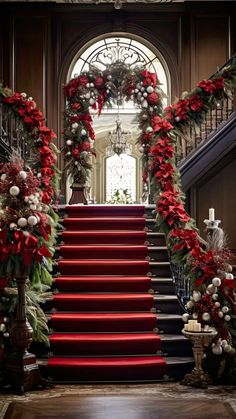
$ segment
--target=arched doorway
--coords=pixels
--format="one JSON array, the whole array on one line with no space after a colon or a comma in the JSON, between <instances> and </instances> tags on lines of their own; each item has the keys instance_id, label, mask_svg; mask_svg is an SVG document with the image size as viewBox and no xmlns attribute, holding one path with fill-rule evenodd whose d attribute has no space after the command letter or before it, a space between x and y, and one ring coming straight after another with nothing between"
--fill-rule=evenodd
<instances>
[{"instance_id":1,"label":"arched doorway","mask_svg":"<svg viewBox=\"0 0 236 419\"><path fill-rule=\"evenodd\" d=\"M90 181L91 186L90 191L90 199L92 202L103 203L107 202L112 197L107 192L114 181L108 177L113 176L115 172L110 170L108 175L107 165L110 157L117 156L112 159L116 162L117 169L122 163L120 162L125 160L124 154L131 156L130 162L135 162L135 168L132 172L135 177L135 182L130 181L129 193L132 197L132 202L140 202L142 194L142 184L141 153L137 144L137 139L139 135L139 131L137 123L135 119L138 110L133 101L130 100L126 102L118 101L114 102L111 109L103 108L101 115L97 118L96 112L91 111L96 138L96 157L93 162L94 169ZM83 46L74 57L69 68L67 75L68 81L80 74L84 72L89 72L89 69L95 67L102 71L118 62L133 68L138 66L144 67L149 71L157 74L162 89L165 95L164 101L164 105L168 105L168 98L170 97L171 83L169 70L165 60L160 52L146 40L138 36L129 34L115 34L108 34L95 38ZM110 141L111 137L109 133L113 132L117 122L117 117L122 125L122 135L124 132L129 133L127 144L127 151L118 155ZM116 184L118 189L123 189L122 180ZM70 200L69 185L67 187L67 202Z\"/></svg>"}]
</instances>

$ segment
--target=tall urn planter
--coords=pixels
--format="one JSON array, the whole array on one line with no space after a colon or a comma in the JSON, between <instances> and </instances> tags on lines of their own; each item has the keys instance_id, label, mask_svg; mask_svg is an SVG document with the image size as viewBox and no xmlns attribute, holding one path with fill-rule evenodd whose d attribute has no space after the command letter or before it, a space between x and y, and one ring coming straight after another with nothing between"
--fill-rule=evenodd
<instances>
[{"instance_id":1,"label":"tall urn planter","mask_svg":"<svg viewBox=\"0 0 236 419\"><path fill-rule=\"evenodd\" d=\"M29 346L32 341L33 331L26 317L25 300L25 285L27 280L27 276L15 276L18 292L18 299L16 317L12 325L9 336L13 351L9 357L6 368L6 372L7 382L16 393L21 394L29 390L38 386L46 387L50 384L46 379L42 378L37 364L35 355L29 352L28 351Z\"/></svg>"}]
</instances>

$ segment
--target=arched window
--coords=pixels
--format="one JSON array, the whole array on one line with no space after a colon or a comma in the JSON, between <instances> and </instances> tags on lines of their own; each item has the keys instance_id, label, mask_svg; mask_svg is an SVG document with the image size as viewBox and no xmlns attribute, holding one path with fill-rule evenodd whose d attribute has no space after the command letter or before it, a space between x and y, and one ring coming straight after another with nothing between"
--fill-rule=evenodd
<instances>
[{"instance_id":1,"label":"arched window","mask_svg":"<svg viewBox=\"0 0 236 419\"><path fill-rule=\"evenodd\" d=\"M109 201L114 193L118 189L128 189L133 201L139 202L142 195L142 183L141 154L136 143L140 132L135 117L136 113L140 111L134 104L132 100L131 101L119 103L119 109L117 103L112 103L112 109L103 108L100 116L98 118L96 110L91 112L96 139L95 141L96 155L97 155L91 180L91 185L90 194L94 201L101 203ZM166 96L163 102L167 105L169 102L171 86L169 69L164 58L158 49L153 46L150 42L136 35L125 33L112 33L97 37L84 45L78 52L71 63L67 76L67 81L88 70L94 66L104 71L110 64L122 63L132 68L139 66L145 67L148 71L156 73L161 84L161 87ZM110 131L115 130L118 111L122 122L122 128L126 131L130 133L129 145L132 152L128 155L123 155L119 157L115 155L107 157L107 148L109 144L108 136ZM119 175L122 166L123 173L122 176Z\"/></svg>"},{"instance_id":2,"label":"arched window","mask_svg":"<svg viewBox=\"0 0 236 419\"><path fill-rule=\"evenodd\" d=\"M91 66L95 66L103 71L111 64L118 62L128 65L132 68L136 66L144 66L148 71L156 73L162 85L162 89L168 98L170 95L170 77L167 65L161 53L152 45L147 41L142 38L132 34L112 36L108 34L93 40L93 43L87 43L78 53L75 57L70 67L68 74L68 81L76 75L84 71L88 71Z\"/></svg>"},{"instance_id":3,"label":"arched window","mask_svg":"<svg viewBox=\"0 0 236 419\"><path fill-rule=\"evenodd\" d=\"M105 175L106 179L105 183L106 187L106 202L109 202L117 191L127 191L131 198L134 203L137 199L136 194L136 159L131 156L126 154L122 154L119 156L115 154L105 159L106 165Z\"/></svg>"}]
</instances>

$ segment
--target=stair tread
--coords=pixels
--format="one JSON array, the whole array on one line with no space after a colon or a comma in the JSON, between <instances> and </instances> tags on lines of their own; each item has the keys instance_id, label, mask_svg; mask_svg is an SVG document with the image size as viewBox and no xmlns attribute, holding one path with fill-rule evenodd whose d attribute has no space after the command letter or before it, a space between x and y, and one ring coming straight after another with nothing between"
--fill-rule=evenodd
<instances>
[{"instance_id":1,"label":"stair tread","mask_svg":"<svg viewBox=\"0 0 236 419\"><path fill-rule=\"evenodd\" d=\"M50 340L56 340L60 341L63 340L82 341L84 340L94 342L96 343L97 340L114 341L128 340L128 341L132 340L136 341L137 339L142 340L161 339L157 334L153 332L141 333L89 333L69 333L59 332L61 333L56 332L50 336Z\"/></svg>"},{"instance_id":2,"label":"stair tread","mask_svg":"<svg viewBox=\"0 0 236 419\"><path fill-rule=\"evenodd\" d=\"M60 294L55 294L52 299L61 299L59 298L66 299L81 299L88 300L92 298L108 300L115 299L148 299L146 298L151 299L154 297L150 294L144 293L146 294L139 293L135 294L131 293L108 293L110 294L104 293L83 293L85 294L77 293L58 293Z\"/></svg>"},{"instance_id":3,"label":"stair tread","mask_svg":"<svg viewBox=\"0 0 236 419\"><path fill-rule=\"evenodd\" d=\"M69 366L75 366L82 365L86 367L90 365L103 366L107 366L117 364L117 366L128 365L132 365L137 366L141 364L146 364L161 363L163 362L163 358L159 356L140 356L133 355L129 356L110 356L102 357L52 357L48 360L48 364L53 365L61 365L65 364Z\"/></svg>"},{"instance_id":4,"label":"stair tread","mask_svg":"<svg viewBox=\"0 0 236 419\"><path fill-rule=\"evenodd\" d=\"M48 317L53 318L71 319L74 318L86 318L84 319L96 318L96 319L100 318L101 320L106 319L128 319L148 318L155 318L158 320L170 320L174 319L177 320L181 320L183 316L176 314L172 314L158 313L158 315L154 313L145 312L141 313L136 312L132 313L129 312L125 313L126 312L118 313L105 313L97 312L99 313L91 312L87 313L79 312L71 312L73 313L64 312L60 311L60 312L50 314L47 314Z\"/></svg>"}]
</instances>

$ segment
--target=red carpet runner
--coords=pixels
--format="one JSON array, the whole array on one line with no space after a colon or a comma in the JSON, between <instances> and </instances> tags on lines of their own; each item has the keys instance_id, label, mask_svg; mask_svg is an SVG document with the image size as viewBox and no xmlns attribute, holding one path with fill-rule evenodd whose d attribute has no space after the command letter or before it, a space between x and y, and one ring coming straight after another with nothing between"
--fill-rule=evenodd
<instances>
[{"instance_id":1,"label":"red carpet runner","mask_svg":"<svg viewBox=\"0 0 236 419\"><path fill-rule=\"evenodd\" d=\"M164 359L156 355L160 348L160 338L154 331L156 324L156 315L152 312L153 298L150 292L151 284L147 254L144 210L144 206L97 206L70 206L65 208L69 218L64 219L65 230L62 235L63 244L60 248L59 275L56 279L58 294L54 295L53 302L56 312L51 317L51 326L54 331L50 337L52 355L48 362L50 375L56 380L72 382L154 380L161 379L166 372L166 364Z\"/></svg>"}]
</instances>

